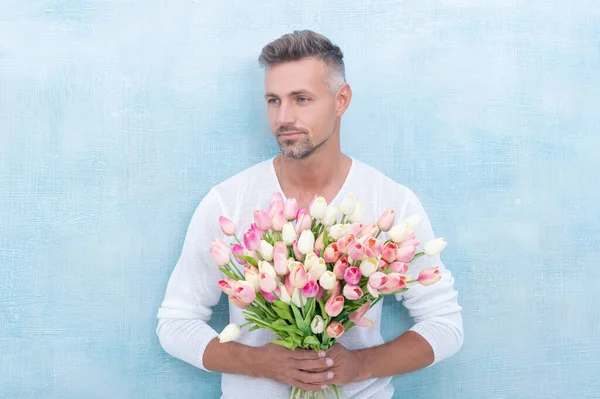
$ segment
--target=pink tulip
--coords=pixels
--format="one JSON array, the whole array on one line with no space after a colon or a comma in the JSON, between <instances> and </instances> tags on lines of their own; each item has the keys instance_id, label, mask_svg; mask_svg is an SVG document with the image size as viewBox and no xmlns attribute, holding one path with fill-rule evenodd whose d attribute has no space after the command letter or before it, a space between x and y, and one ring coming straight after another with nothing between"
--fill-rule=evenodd
<instances>
[{"instance_id":1,"label":"pink tulip","mask_svg":"<svg viewBox=\"0 0 600 399\"><path fill-rule=\"evenodd\" d=\"M395 218L395 211L391 209L388 209L382 214L377 223L378 228L383 232L386 232L390 230L394 224Z\"/></svg>"},{"instance_id":2,"label":"pink tulip","mask_svg":"<svg viewBox=\"0 0 600 399\"><path fill-rule=\"evenodd\" d=\"M334 266L333 271L336 276L337 280L343 280L347 269L349 266L349 264L346 257L342 255L336 262Z\"/></svg>"},{"instance_id":3,"label":"pink tulip","mask_svg":"<svg viewBox=\"0 0 600 399\"><path fill-rule=\"evenodd\" d=\"M235 285L236 285L237 281L230 278L225 278L227 279L222 279L218 281L218 285L221 290L227 295L229 296L233 295Z\"/></svg>"},{"instance_id":4,"label":"pink tulip","mask_svg":"<svg viewBox=\"0 0 600 399\"><path fill-rule=\"evenodd\" d=\"M247 303L240 300L234 296L231 296L227 299L237 307L243 310L244 309L245 309L251 305L251 303Z\"/></svg>"},{"instance_id":5,"label":"pink tulip","mask_svg":"<svg viewBox=\"0 0 600 399\"><path fill-rule=\"evenodd\" d=\"M281 254L284 255L287 259L288 253L288 249L284 242L278 241L274 245L272 257L273 256L274 258L277 254Z\"/></svg>"},{"instance_id":6,"label":"pink tulip","mask_svg":"<svg viewBox=\"0 0 600 399\"><path fill-rule=\"evenodd\" d=\"M294 256L296 260L300 261L302 260L304 256L300 251L298 247L298 240L294 240L293 244L292 245Z\"/></svg>"},{"instance_id":7,"label":"pink tulip","mask_svg":"<svg viewBox=\"0 0 600 399\"><path fill-rule=\"evenodd\" d=\"M355 242L355 237L353 234L349 233L341 238L337 241L338 249L342 254L347 254L348 250L348 249L353 242Z\"/></svg>"},{"instance_id":8,"label":"pink tulip","mask_svg":"<svg viewBox=\"0 0 600 399\"><path fill-rule=\"evenodd\" d=\"M388 280L386 284L378 290L383 294L391 294L396 292L402 289L406 288L407 285L405 281L406 277L397 273L391 273L387 274Z\"/></svg>"},{"instance_id":9,"label":"pink tulip","mask_svg":"<svg viewBox=\"0 0 600 399\"><path fill-rule=\"evenodd\" d=\"M241 301L246 303L250 303L254 301L256 297L256 293L254 288L251 284L246 281L238 281L234 289L234 293L235 297Z\"/></svg>"},{"instance_id":10,"label":"pink tulip","mask_svg":"<svg viewBox=\"0 0 600 399\"><path fill-rule=\"evenodd\" d=\"M336 321L334 321L330 323L326 329L326 333L329 338L335 339L341 337L344 332L344 328L342 324Z\"/></svg>"},{"instance_id":11,"label":"pink tulip","mask_svg":"<svg viewBox=\"0 0 600 399\"><path fill-rule=\"evenodd\" d=\"M267 212L268 216L272 219L277 211L279 210L283 211L284 207L284 203L282 194L278 192L277 192L272 195L272 196L270 204Z\"/></svg>"},{"instance_id":12,"label":"pink tulip","mask_svg":"<svg viewBox=\"0 0 600 399\"><path fill-rule=\"evenodd\" d=\"M244 247L241 245L237 243L235 243L232 247L232 253L234 256L235 261L239 264L242 265L246 262L245 261L234 255L239 255L243 256L244 254Z\"/></svg>"},{"instance_id":13,"label":"pink tulip","mask_svg":"<svg viewBox=\"0 0 600 399\"><path fill-rule=\"evenodd\" d=\"M266 231L270 229L272 225L271 219L267 213L261 210L255 210L253 214L254 216L254 221L257 227L262 230Z\"/></svg>"},{"instance_id":14,"label":"pink tulip","mask_svg":"<svg viewBox=\"0 0 600 399\"><path fill-rule=\"evenodd\" d=\"M337 248L337 244L338 243L334 242L327 247L324 252L323 257L327 263L333 263L337 262L341 255L338 249Z\"/></svg>"},{"instance_id":15,"label":"pink tulip","mask_svg":"<svg viewBox=\"0 0 600 399\"><path fill-rule=\"evenodd\" d=\"M284 214L282 210L277 210L275 214L272 218L272 230L277 232L281 232L286 221Z\"/></svg>"},{"instance_id":16,"label":"pink tulip","mask_svg":"<svg viewBox=\"0 0 600 399\"><path fill-rule=\"evenodd\" d=\"M324 233L321 233L317 238L314 245L314 252L320 254L321 252L324 248Z\"/></svg>"},{"instance_id":17,"label":"pink tulip","mask_svg":"<svg viewBox=\"0 0 600 399\"><path fill-rule=\"evenodd\" d=\"M363 224L359 222L355 222L351 224L350 227L349 233L354 235L356 237L360 237L361 233L363 229Z\"/></svg>"},{"instance_id":18,"label":"pink tulip","mask_svg":"<svg viewBox=\"0 0 600 399\"><path fill-rule=\"evenodd\" d=\"M278 276L284 276L288 274L289 273L288 264L288 259L286 255L279 253L278 253L274 255L273 265L276 272Z\"/></svg>"},{"instance_id":19,"label":"pink tulip","mask_svg":"<svg viewBox=\"0 0 600 399\"><path fill-rule=\"evenodd\" d=\"M378 267L378 270L382 271L389 267L388 263L386 262L382 259L380 259Z\"/></svg>"},{"instance_id":20,"label":"pink tulip","mask_svg":"<svg viewBox=\"0 0 600 399\"><path fill-rule=\"evenodd\" d=\"M222 241L217 239L213 241L211 248L209 250L211 256L213 260L218 266L222 266L227 265L230 261L232 251L229 245L226 244Z\"/></svg>"},{"instance_id":21,"label":"pink tulip","mask_svg":"<svg viewBox=\"0 0 600 399\"><path fill-rule=\"evenodd\" d=\"M360 268L353 266L347 268L344 274L344 280L345 280L347 284L356 285L359 283L361 276Z\"/></svg>"},{"instance_id":22,"label":"pink tulip","mask_svg":"<svg viewBox=\"0 0 600 399\"><path fill-rule=\"evenodd\" d=\"M316 302L317 301L321 300L324 296L325 295L325 291L323 287L319 285L318 291L315 297Z\"/></svg>"},{"instance_id":23,"label":"pink tulip","mask_svg":"<svg viewBox=\"0 0 600 399\"><path fill-rule=\"evenodd\" d=\"M284 214L287 220L290 221L296 219L298 212L298 204L296 199L292 198L290 198L285 202L284 209Z\"/></svg>"},{"instance_id":24,"label":"pink tulip","mask_svg":"<svg viewBox=\"0 0 600 399\"><path fill-rule=\"evenodd\" d=\"M288 294L289 295L291 296L296 288L292 285L289 274L285 277L284 281L284 285Z\"/></svg>"},{"instance_id":25,"label":"pink tulip","mask_svg":"<svg viewBox=\"0 0 600 399\"><path fill-rule=\"evenodd\" d=\"M359 286L350 284L346 284L343 289L343 294L346 299L351 300L355 300L359 299L363 296L363 292L361 288Z\"/></svg>"},{"instance_id":26,"label":"pink tulip","mask_svg":"<svg viewBox=\"0 0 600 399\"><path fill-rule=\"evenodd\" d=\"M266 301L270 303L277 299L279 296L280 298L280 291L278 286L274 290L270 291L266 291L261 288L259 288L259 293L264 297Z\"/></svg>"},{"instance_id":27,"label":"pink tulip","mask_svg":"<svg viewBox=\"0 0 600 399\"><path fill-rule=\"evenodd\" d=\"M377 239L371 236L369 236L363 241L363 245L373 251L373 255L368 255L368 257L377 257L382 254L383 248L384 246L383 241Z\"/></svg>"},{"instance_id":28,"label":"pink tulip","mask_svg":"<svg viewBox=\"0 0 600 399\"><path fill-rule=\"evenodd\" d=\"M401 274L405 274L408 270L408 264L403 262L397 261L393 262L389 266L393 272Z\"/></svg>"},{"instance_id":29,"label":"pink tulip","mask_svg":"<svg viewBox=\"0 0 600 399\"><path fill-rule=\"evenodd\" d=\"M338 280L335 285L332 289L328 291L328 294L331 296L340 296L341 294L341 282Z\"/></svg>"},{"instance_id":30,"label":"pink tulip","mask_svg":"<svg viewBox=\"0 0 600 399\"><path fill-rule=\"evenodd\" d=\"M360 237L370 236L374 236L377 234L378 228L377 224L373 223L371 223L363 227Z\"/></svg>"},{"instance_id":31,"label":"pink tulip","mask_svg":"<svg viewBox=\"0 0 600 399\"><path fill-rule=\"evenodd\" d=\"M296 222L296 232L301 235L302 231L310 229L312 224L312 218L304 209L300 209L298 213L297 219Z\"/></svg>"},{"instance_id":32,"label":"pink tulip","mask_svg":"<svg viewBox=\"0 0 600 399\"><path fill-rule=\"evenodd\" d=\"M311 298L316 296L318 292L319 288L317 281L309 275L308 274L306 283L302 289L302 295L306 298Z\"/></svg>"},{"instance_id":33,"label":"pink tulip","mask_svg":"<svg viewBox=\"0 0 600 399\"><path fill-rule=\"evenodd\" d=\"M249 251L254 251L259 248L261 240L260 236L259 236L255 230L249 229L244 234L243 238L244 244Z\"/></svg>"},{"instance_id":34,"label":"pink tulip","mask_svg":"<svg viewBox=\"0 0 600 399\"><path fill-rule=\"evenodd\" d=\"M300 262L296 262L289 265L290 273L290 281L292 285L296 288L302 289L307 283L308 279L306 271L304 266Z\"/></svg>"},{"instance_id":35,"label":"pink tulip","mask_svg":"<svg viewBox=\"0 0 600 399\"><path fill-rule=\"evenodd\" d=\"M396 244L392 242L388 242L384 247L381 255L381 259L382 259L388 263L391 263L395 261L397 256L397 246Z\"/></svg>"},{"instance_id":36,"label":"pink tulip","mask_svg":"<svg viewBox=\"0 0 600 399\"><path fill-rule=\"evenodd\" d=\"M354 242L349 246L348 250L348 254L349 258L353 261L357 261L362 259L364 257L365 251L363 245L359 242Z\"/></svg>"},{"instance_id":37,"label":"pink tulip","mask_svg":"<svg viewBox=\"0 0 600 399\"><path fill-rule=\"evenodd\" d=\"M385 273L381 272L375 272L369 276L368 285L376 289L378 289L387 284L388 278L388 277Z\"/></svg>"},{"instance_id":38,"label":"pink tulip","mask_svg":"<svg viewBox=\"0 0 600 399\"><path fill-rule=\"evenodd\" d=\"M339 315L342 311L344 306L344 297L340 295L336 296L331 295L325 304L325 312L331 317L335 317Z\"/></svg>"},{"instance_id":39,"label":"pink tulip","mask_svg":"<svg viewBox=\"0 0 600 399\"><path fill-rule=\"evenodd\" d=\"M259 228L256 224L257 223L253 223L250 225L250 229L254 231L258 234L258 236L262 238L265 233L265 231Z\"/></svg>"},{"instance_id":40,"label":"pink tulip","mask_svg":"<svg viewBox=\"0 0 600 399\"><path fill-rule=\"evenodd\" d=\"M227 236L231 236L235 234L236 232L236 228L232 221L224 216L220 216L219 219L220 226L223 233Z\"/></svg>"},{"instance_id":41,"label":"pink tulip","mask_svg":"<svg viewBox=\"0 0 600 399\"><path fill-rule=\"evenodd\" d=\"M367 302L356 310L350 313L348 317L351 322L358 326L363 327L374 327L374 322L364 317L370 307L370 302Z\"/></svg>"},{"instance_id":42,"label":"pink tulip","mask_svg":"<svg viewBox=\"0 0 600 399\"><path fill-rule=\"evenodd\" d=\"M424 268L419 274L418 279L419 283L424 286L428 286L435 283L441 279L440 272L438 269L438 266L434 267Z\"/></svg>"},{"instance_id":43,"label":"pink tulip","mask_svg":"<svg viewBox=\"0 0 600 399\"><path fill-rule=\"evenodd\" d=\"M416 239L414 234L412 234L401 242L398 247L397 251L396 260L402 262L408 262L412 259L416 252L419 243Z\"/></svg>"},{"instance_id":44,"label":"pink tulip","mask_svg":"<svg viewBox=\"0 0 600 399\"><path fill-rule=\"evenodd\" d=\"M266 292L272 292L277 286L277 282L274 277L269 274L262 272L263 273L259 273L259 285L260 289Z\"/></svg>"}]
</instances>

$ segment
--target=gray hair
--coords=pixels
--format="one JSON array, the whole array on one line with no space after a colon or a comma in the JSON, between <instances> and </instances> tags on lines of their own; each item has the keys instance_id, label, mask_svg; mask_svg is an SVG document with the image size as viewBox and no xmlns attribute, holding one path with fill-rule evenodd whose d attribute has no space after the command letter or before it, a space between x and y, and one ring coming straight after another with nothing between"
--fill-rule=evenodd
<instances>
[{"instance_id":1,"label":"gray hair","mask_svg":"<svg viewBox=\"0 0 600 399\"><path fill-rule=\"evenodd\" d=\"M326 64L327 78L332 93L335 93L340 86L345 82L345 69L343 59L343 54L340 48L332 43L329 39L322 35L309 30L302 30L286 34L264 46L258 60L261 67L267 68L271 66L287 62L300 60L306 58L314 58L322 61Z\"/></svg>"}]
</instances>

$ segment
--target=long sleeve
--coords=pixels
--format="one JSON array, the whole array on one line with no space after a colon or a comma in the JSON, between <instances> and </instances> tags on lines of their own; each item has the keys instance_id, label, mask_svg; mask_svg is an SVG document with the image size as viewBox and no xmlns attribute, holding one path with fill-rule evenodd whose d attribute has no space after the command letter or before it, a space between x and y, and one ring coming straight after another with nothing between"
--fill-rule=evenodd
<instances>
[{"instance_id":1,"label":"long sleeve","mask_svg":"<svg viewBox=\"0 0 600 399\"><path fill-rule=\"evenodd\" d=\"M434 350L434 361L430 366L455 354L462 347L464 332L463 334L462 308L458 303L458 294L454 287L454 278L449 270L444 265L439 255L431 257L423 256L411 264L407 273L416 277L422 269L435 266L439 267L441 279L431 286L414 285L407 291L401 294L397 294L397 299L401 300L416 324L409 330L417 332L427 340ZM409 190L404 212L405 218L414 214L419 214L423 219L415 231L417 239L421 244L420 249L424 243L435 238L429 218L415 194Z\"/></svg>"},{"instance_id":2,"label":"long sleeve","mask_svg":"<svg viewBox=\"0 0 600 399\"><path fill-rule=\"evenodd\" d=\"M210 257L209 249L213 240L222 236L218 222L218 216L222 211L217 193L212 189L199 204L193 215L186 234L181 255L169 279L164 298L156 316L159 320L156 332L163 349L172 356L207 371L203 364L203 355L207 345L218 333L207 324L212 314L211 308L219 302L221 291L216 283L220 278L221 273Z\"/></svg>"}]
</instances>

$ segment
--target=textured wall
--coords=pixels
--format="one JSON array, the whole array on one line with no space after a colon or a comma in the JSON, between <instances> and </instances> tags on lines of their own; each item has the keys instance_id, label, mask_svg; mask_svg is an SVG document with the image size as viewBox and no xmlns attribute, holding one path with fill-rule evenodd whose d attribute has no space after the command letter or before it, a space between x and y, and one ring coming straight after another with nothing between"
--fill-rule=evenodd
<instances>
[{"instance_id":1,"label":"textured wall","mask_svg":"<svg viewBox=\"0 0 600 399\"><path fill-rule=\"evenodd\" d=\"M414 189L428 211L437 234L450 242L444 258L455 274L464 311L466 339L461 353L433 368L396 378L397 397L430 399L597 398L600 394L600 302L592 292L600 283L600 195L598 191L600 166L600 6L597 0L511 1L350 1L170 2L154 0L41 1L1 0L0 19L0 398L217 398L220 380L164 354L155 335L156 313L195 205L213 184L274 153L263 111L262 72L255 61L262 45L290 30L308 27L328 35L344 49L354 100L342 124L344 150ZM411 324L400 305L386 303L385 337L391 340ZM221 304L212 324L219 330L225 323Z\"/></svg>"}]
</instances>

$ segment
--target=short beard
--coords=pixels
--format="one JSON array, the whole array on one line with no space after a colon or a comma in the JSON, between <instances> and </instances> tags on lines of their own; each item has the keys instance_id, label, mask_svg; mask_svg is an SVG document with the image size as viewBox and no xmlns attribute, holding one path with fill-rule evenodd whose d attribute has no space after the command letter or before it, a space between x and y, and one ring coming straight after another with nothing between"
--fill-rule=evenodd
<instances>
[{"instance_id":1,"label":"short beard","mask_svg":"<svg viewBox=\"0 0 600 399\"><path fill-rule=\"evenodd\" d=\"M318 149L324 145L330 138L332 134L328 135L323 141L316 145L312 142L308 135L304 134L300 138L296 140L277 140L282 155L286 157L298 160L306 159L311 155Z\"/></svg>"}]
</instances>

